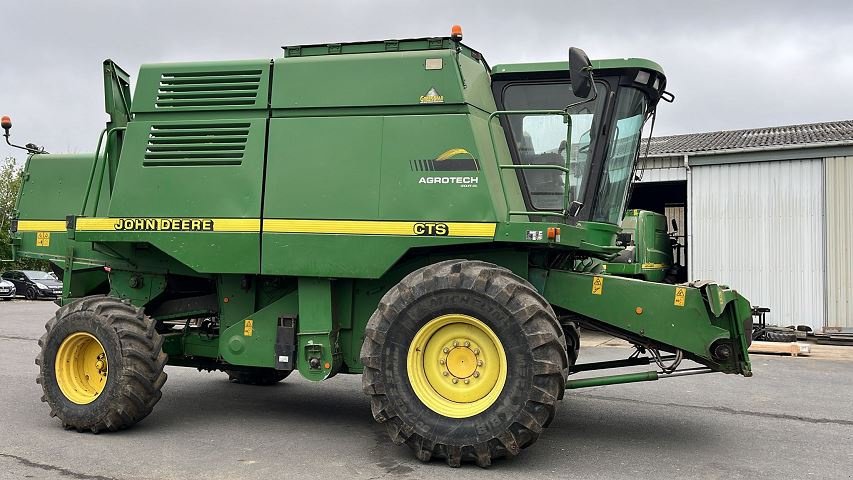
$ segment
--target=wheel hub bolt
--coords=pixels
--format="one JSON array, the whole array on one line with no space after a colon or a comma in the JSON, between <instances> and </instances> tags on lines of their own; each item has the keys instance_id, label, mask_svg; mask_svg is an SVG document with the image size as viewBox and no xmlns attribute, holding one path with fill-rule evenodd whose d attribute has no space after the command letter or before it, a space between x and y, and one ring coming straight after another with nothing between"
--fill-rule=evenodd
<instances>
[{"instance_id":1,"label":"wheel hub bolt","mask_svg":"<svg viewBox=\"0 0 853 480\"><path fill-rule=\"evenodd\" d=\"M473 377L478 378L480 375L481 374L477 371L476 370L473 374Z\"/></svg>"},{"instance_id":2,"label":"wheel hub bolt","mask_svg":"<svg viewBox=\"0 0 853 480\"><path fill-rule=\"evenodd\" d=\"M443 371L442 374L444 376L448 376L448 372L447 371Z\"/></svg>"},{"instance_id":3,"label":"wheel hub bolt","mask_svg":"<svg viewBox=\"0 0 853 480\"><path fill-rule=\"evenodd\" d=\"M445 347L443 349L443 353L449 353L449 348Z\"/></svg>"},{"instance_id":4,"label":"wheel hub bolt","mask_svg":"<svg viewBox=\"0 0 853 480\"><path fill-rule=\"evenodd\" d=\"M452 343L454 347L457 347L459 344L459 342L455 340L454 339L453 343Z\"/></svg>"},{"instance_id":5,"label":"wheel hub bolt","mask_svg":"<svg viewBox=\"0 0 853 480\"><path fill-rule=\"evenodd\" d=\"M469 379L465 379L464 382L465 384L469 384Z\"/></svg>"},{"instance_id":6,"label":"wheel hub bolt","mask_svg":"<svg viewBox=\"0 0 853 480\"><path fill-rule=\"evenodd\" d=\"M458 383L458 379L454 377L452 380L453 385L454 384Z\"/></svg>"},{"instance_id":7,"label":"wheel hub bolt","mask_svg":"<svg viewBox=\"0 0 853 480\"><path fill-rule=\"evenodd\" d=\"M465 341L464 344L465 347L469 347L470 346L470 342L469 341Z\"/></svg>"},{"instance_id":8,"label":"wheel hub bolt","mask_svg":"<svg viewBox=\"0 0 853 480\"><path fill-rule=\"evenodd\" d=\"M478 366L483 366L484 362L482 360L478 360L477 363Z\"/></svg>"},{"instance_id":9,"label":"wheel hub bolt","mask_svg":"<svg viewBox=\"0 0 853 480\"><path fill-rule=\"evenodd\" d=\"M473 351L474 355L478 355L480 354L480 350L476 348Z\"/></svg>"},{"instance_id":10,"label":"wheel hub bolt","mask_svg":"<svg viewBox=\"0 0 853 480\"><path fill-rule=\"evenodd\" d=\"M440 359L439 362L442 366L443 365L445 364L445 360L444 359Z\"/></svg>"},{"instance_id":11,"label":"wheel hub bolt","mask_svg":"<svg viewBox=\"0 0 853 480\"><path fill-rule=\"evenodd\" d=\"M104 363L102 360L98 360L95 365L97 370L102 371L104 370Z\"/></svg>"}]
</instances>

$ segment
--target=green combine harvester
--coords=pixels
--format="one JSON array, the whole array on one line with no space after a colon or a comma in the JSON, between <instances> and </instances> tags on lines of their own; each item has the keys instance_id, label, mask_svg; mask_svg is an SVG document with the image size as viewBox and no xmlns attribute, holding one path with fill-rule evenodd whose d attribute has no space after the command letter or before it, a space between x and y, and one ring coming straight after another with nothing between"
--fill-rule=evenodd
<instances>
[{"instance_id":1,"label":"green combine harvester","mask_svg":"<svg viewBox=\"0 0 853 480\"><path fill-rule=\"evenodd\" d=\"M375 420L385 424L393 442L410 446L418 459L444 458L451 467L470 460L482 466L531 446L552 420L566 389L651 380L689 374L719 372L749 376L750 306L735 290L710 282L674 284L642 280L610 268L590 271L589 264L610 262L624 248L615 244L638 154L642 129L661 99L670 100L662 67L645 59L589 60L581 50L569 49L569 61L488 66L482 54L461 43L461 31L455 28L451 37L287 46L283 58L143 65L132 99L128 75L108 59L103 65L107 122L93 154L49 154L31 144L12 228L15 256L48 260L64 285L57 315L47 322L37 361L44 400L66 428L97 433L128 428L148 415L161 397L166 364L226 372L234 383L273 385L297 370L304 379L321 382L338 374L361 374ZM625 360L578 364L579 326L601 330L633 343L637 351ZM575 372L654 364L651 371L572 379ZM8 144L11 120L3 120Z\"/></svg>"}]
</instances>

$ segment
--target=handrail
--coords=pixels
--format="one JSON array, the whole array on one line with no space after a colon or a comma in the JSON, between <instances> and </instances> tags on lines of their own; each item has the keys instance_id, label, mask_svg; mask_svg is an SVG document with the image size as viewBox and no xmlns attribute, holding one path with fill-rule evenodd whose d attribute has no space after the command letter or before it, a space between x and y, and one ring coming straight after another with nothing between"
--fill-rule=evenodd
<instances>
[{"instance_id":1,"label":"handrail","mask_svg":"<svg viewBox=\"0 0 853 480\"><path fill-rule=\"evenodd\" d=\"M88 203L89 195L94 178L94 174L100 157L100 149L105 133L108 144L110 137L114 132L126 130L127 127L123 126L121 127L115 127L109 130L103 129L99 138L95 153L95 159L90 176L84 201L81 211L81 215L85 215L85 210ZM103 156L104 161L101 167L96 194L94 202L95 208L93 214L97 214L97 207L100 197L100 192L102 187L104 174L107 162L107 153L105 147Z\"/></svg>"},{"instance_id":2,"label":"handrail","mask_svg":"<svg viewBox=\"0 0 853 480\"><path fill-rule=\"evenodd\" d=\"M501 189L505 202L505 208L507 213L506 220L508 223L512 215L522 215L563 216L567 215L569 200L569 190L570 186L568 180L570 169L559 165L526 165L516 164L502 165L498 163L498 173ZM543 170L549 169L558 170L566 174L566 181L564 182L563 203L563 212L539 211L514 211L510 210L508 198L502 172L503 169L522 170L527 169L534 170L538 169ZM487 121L491 143L496 162L498 161L497 147L495 142L492 125L492 120L498 116L503 115L519 114L542 115L552 115L569 116L568 110L543 109L539 110L535 109L533 110L502 110L496 111L490 114ZM571 147L567 145L567 149Z\"/></svg>"},{"instance_id":3,"label":"handrail","mask_svg":"<svg viewBox=\"0 0 853 480\"><path fill-rule=\"evenodd\" d=\"M98 140L94 155L94 160L87 185L83 203L80 215L85 215L85 211L88 201L89 195L91 190L92 184L97 166L101 146L104 136L107 132L107 128L104 128L101 132Z\"/></svg>"}]
</instances>

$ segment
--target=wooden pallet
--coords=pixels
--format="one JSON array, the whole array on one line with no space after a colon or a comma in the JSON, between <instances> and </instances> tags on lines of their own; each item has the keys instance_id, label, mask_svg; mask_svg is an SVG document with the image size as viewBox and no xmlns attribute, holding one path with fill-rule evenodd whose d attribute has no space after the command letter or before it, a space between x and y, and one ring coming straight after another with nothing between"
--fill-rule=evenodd
<instances>
[{"instance_id":1,"label":"wooden pallet","mask_svg":"<svg viewBox=\"0 0 853 480\"><path fill-rule=\"evenodd\" d=\"M748 350L749 353L761 353L784 354L788 354L792 356L805 355L810 354L810 345L806 343L792 342L789 343L779 342L753 341Z\"/></svg>"}]
</instances>

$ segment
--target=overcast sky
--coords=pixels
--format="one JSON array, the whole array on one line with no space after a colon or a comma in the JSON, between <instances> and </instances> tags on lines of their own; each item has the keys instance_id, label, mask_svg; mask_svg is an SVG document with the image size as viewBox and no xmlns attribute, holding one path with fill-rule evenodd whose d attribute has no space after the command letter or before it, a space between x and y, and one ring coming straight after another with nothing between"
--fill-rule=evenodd
<instances>
[{"instance_id":1,"label":"overcast sky","mask_svg":"<svg viewBox=\"0 0 853 480\"><path fill-rule=\"evenodd\" d=\"M280 45L448 35L451 24L462 24L465 43L484 53L490 64L566 59L568 46L580 46L593 58L646 57L662 64L677 102L660 107L655 135L697 132L852 119L853 110L853 2L844 0L706 1L605 1L601 0L521 1L359 1L355 0L295 1L206 0L82 1L3 0L0 10L0 36L3 40L0 94L0 112L14 119L13 141L43 144L52 152L83 152L93 150L104 123L101 61L110 57L135 77L141 63L157 62L281 57ZM20 153L5 146L0 147L0 156Z\"/></svg>"}]
</instances>

